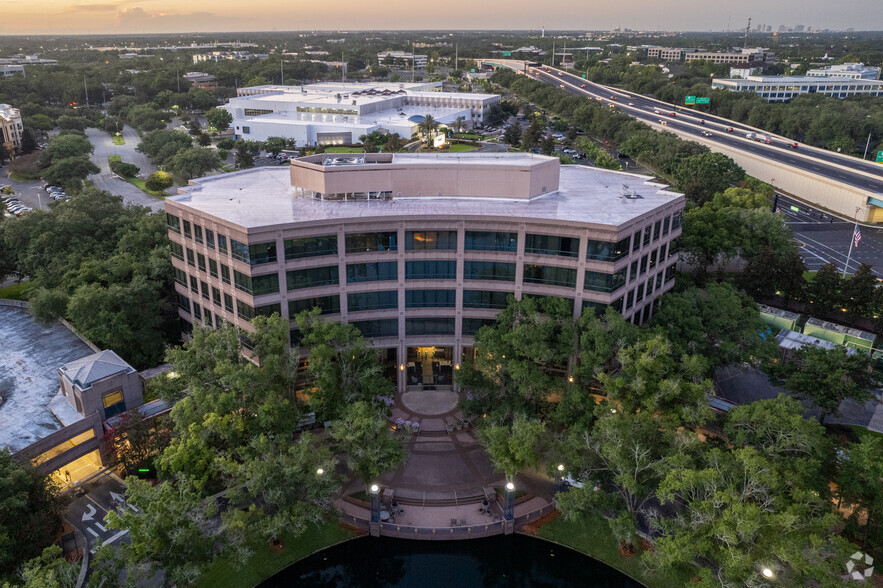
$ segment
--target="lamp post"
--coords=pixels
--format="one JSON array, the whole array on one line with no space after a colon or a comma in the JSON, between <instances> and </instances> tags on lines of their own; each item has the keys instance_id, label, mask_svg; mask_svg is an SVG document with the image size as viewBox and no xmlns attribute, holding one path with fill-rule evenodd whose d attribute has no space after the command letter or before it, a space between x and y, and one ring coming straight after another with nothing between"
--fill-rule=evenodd
<instances>
[{"instance_id":1,"label":"lamp post","mask_svg":"<svg viewBox=\"0 0 883 588\"><path fill-rule=\"evenodd\" d=\"M379 486L376 484L372 484L369 489L371 523L379 523L380 519L380 501Z\"/></svg>"},{"instance_id":2,"label":"lamp post","mask_svg":"<svg viewBox=\"0 0 883 588\"><path fill-rule=\"evenodd\" d=\"M511 482L506 482L504 498L503 518L507 521L511 521L514 519L515 485Z\"/></svg>"},{"instance_id":3,"label":"lamp post","mask_svg":"<svg viewBox=\"0 0 883 588\"><path fill-rule=\"evenodd\" d=\"M564 472L565 468L563 464L559 464L557 467L557 474L555 480L555 488L554 490L555 494L559 493L564 491L566 486L565 479L565 474Z\"/></svg>"}]
</instances>

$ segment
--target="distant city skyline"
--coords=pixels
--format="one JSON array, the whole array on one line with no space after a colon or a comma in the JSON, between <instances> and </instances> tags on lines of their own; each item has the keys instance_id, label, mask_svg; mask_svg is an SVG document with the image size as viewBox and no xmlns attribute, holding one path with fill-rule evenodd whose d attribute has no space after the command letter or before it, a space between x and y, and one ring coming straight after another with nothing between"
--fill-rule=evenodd
<instances>
[{"instance_id":1,"label":"distant city skyline","mask_svg":"<svg viewBox=\"0 0 883 588\"><path fill-rule=\"evenodd\" d=\"M464 0L425 4L402 0L367 3L361 0L340 0L332 7L295 2L267 3L261 6L232 0L44 0L4 0L4 17L0 22L0 35L43 34L102 34L331 30L540 30L611 30L617 27L636 30L685 31L742 31L750 15L753 29L755 24L772 25L772 31L799 25L820 29L883 30L883 13L877 0L854 0L844 3L833 3L826 0L784 0L773 5L764 0L745 0L741 2L706 2L708 9L697 10L698 3L688 0L670 0L664 3L652 3L647 0L624 0L600 4L574 0L560 0L554 4L554 13L544 13L536 3L523 0L478 5Z\"/></svg>"}]
</instances>

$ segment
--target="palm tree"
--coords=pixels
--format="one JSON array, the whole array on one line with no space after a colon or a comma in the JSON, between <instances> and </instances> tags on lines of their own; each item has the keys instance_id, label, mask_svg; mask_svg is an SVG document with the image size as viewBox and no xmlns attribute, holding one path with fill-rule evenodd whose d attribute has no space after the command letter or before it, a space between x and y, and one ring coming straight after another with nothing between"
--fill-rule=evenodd
<instances>
[{"instance_id":1,"label":"palm tree","mask_svg":"<svg viewBox=\"0 0 883 588\"><path fill-rule=\"evenodd\" d=\"M422 121L418 125L418 129L428 143L431 139L433 133L439 126L439 122L434 119L431 115L425 115Z\"/></svg>"},{"instance_id":2,"label":"palm tree","mask_svg":"<svg viewBox=\"0 0 883 588\"><path fill-rule=\"evenodd\" d=\"M452 128L454 132L459 133L463 132L463 131L466 126L464 117L460 116L451 124Z\"/></svg>"}]
</instances>

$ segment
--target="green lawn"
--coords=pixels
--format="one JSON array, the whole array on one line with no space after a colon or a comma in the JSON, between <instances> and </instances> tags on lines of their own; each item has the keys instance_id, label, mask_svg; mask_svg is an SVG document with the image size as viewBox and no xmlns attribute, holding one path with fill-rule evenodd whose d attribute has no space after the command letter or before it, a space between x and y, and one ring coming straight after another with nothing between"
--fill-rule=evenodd
<instances>
[{"instance_id":1,"label":"green lawn","mask_svg":"<svg viewBox=\"0 0 883 588\"><path fill-rule=\"evenodd\" d=\"M449 151L452 152L464 152L473 151L477 149L477 147L473 145L463 144L451 144Z\"/></svg>"},{"instance_id":2,"label":"green lawn","mask_svg":"<svg viewBox=\"0 0 883 588\"><path fill-rule=\"evenodd\" d=\"M120 162L121 162L121 156L117 154L113 154L108 156L108 159L109 163Z\"/></svg>"},{"instance_id":3,"label":"green lawn","mask_svg":"<svg viewBox=\"0 0 883 588\"><path fill-rule=\"evenodd\" d=\"M452 135L452 138L467 140L472 140L477 141L483 139L483 136L478 134L466 133L456 134L456 133Z\"/></svg>"},{"instance_id":4,"label":"green lawn","mask_svg":"<svg viewBox=\"0 0 883 588\"><path fill-rule=\"evenodd\" d=\"M113 135L112 138L113 143L117 145L123 145L126 143L125 142L122 136Z\"/></svg>"},{"instance_id":5,"label":"green lawn","mask_svg":"<svg viewBox=\"0 0 883 588\"><path fill-rule=\"evenodd\" d=\"M135 177L129 177L119 176L124 180L144 191L144 192L159 198L164 198L168 195L163 192L151 191L146 188L146 181L143 179Z\"/></svg>"},{"instance_id":6,"label":"green lawn","mask_svg":"<svg viewBox=\"0 0 883 588\"><path fill-rule=\"evenodd\" d=\"M227 558L221 558L213 562L196 584L197 588L245 588L254 586L296 561L337 543L356 537L356 533L343 527L336 522L331 522L310 530L300 537L295 539L283 537L285 548L281 553L270 548L269 542L263 541L251 546L254 553L243 568L236 570Z\"/></svg>"},{"instance_id":7,"label":"green lawn","mask_svg":"<svg viewBox=\"0 0 883 588\"><path fill-rule=\"evenodd\" d=\"M672 574L645 576L639 555L626 559L620 555L617 545L606 520L598 516L592 516L579 521L567 521L563 517L559 517L541 526L538 531L538 536L575 549L618 570L643 583L650 588L681 588L690 585L689 577Z\"/></svg>"},{"instance_id":8,"label":"green lawn","mask_svg":"<svg viewBox=\"0 0 883 588\"><path fill-rule=\"evenodd\" d=\"M26 300L25 294L30 284L27 280L20 283L11 285L4 288L0 288L0 299L22 300Z\"/></svg>"},{"instance_id":9,"label":"green lawn","mask_svg":"<svg viewBox=\"0 0 883 588\"><path fill-rule=\"evenodd\" d=\"M366 150L364 148L356 147L330 147L325 149L325 153L362 153Z\"/></svg>"}]
</instances>

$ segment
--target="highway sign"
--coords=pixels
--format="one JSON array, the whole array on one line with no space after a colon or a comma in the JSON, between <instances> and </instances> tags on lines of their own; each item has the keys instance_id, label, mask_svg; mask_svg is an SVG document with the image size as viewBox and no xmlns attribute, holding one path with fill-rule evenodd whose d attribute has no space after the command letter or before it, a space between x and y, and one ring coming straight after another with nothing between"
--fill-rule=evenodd
<instances>
[{"instance_id":1,"label":"highway sign","mask_svg":"<svg viewBox=\"0 0 883 588\"><path fill-rule=\"evenodd\" d=\"M511 57L511 52L504 52L503 55L505 57Z\"/></svg>"},{"instance_id":2,"label":"highway sign","mask_svg":"<svg viewBox=\"0 0 883 588\"><path fill-rule=\"evenodd\" d=\"M584 79L586 79L587 75L586 77L586 74L582 74L581 78L582 77Z\"/></svg>"},{"instance_id":3,"label":"highway sign","mask_svg":"<svg viewBox=\"0 0 883 588\"><path fill-rule=\"evenodd\" d=\"M876 162L881 163L883 163L883 150L877 152Z\"/></svg>"},{"instance_id":4,"label":"highway sign","mask_svg":"<svg viewBox=\"0 0 883 588\"><path fill-rule=\"evenodd\" d=\"M698 97L696 100L696 104L710 104L710 97Z\"/></svg>"},{"instance_id":5,"label":"highway sign","mask_svg":"<svg viewBox=\"0 0 883 588\"><path fill-rule=\"evenodd\" d=\"M790 209L795 212L799 212L799 208L795 206L791 205L793 206L790 206Z\"/></svg>"},{"instance_id":6,"label":"highway sign","mask_svg":"<svg viewBox=\"0 0 883 588\"><path fill-rule=\"evenodd\" d=\"M692 105L696 103L696 96L686 96L685 99L685 105Z\"/></svg>"}]
</instances>

